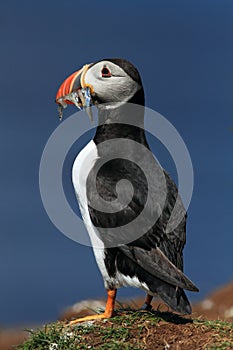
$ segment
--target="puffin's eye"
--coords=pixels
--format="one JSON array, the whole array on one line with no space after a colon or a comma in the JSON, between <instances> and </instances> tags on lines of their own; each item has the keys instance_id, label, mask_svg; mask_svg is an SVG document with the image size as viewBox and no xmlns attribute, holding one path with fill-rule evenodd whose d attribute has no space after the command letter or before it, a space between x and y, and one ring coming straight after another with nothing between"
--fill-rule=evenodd
<instances>
[{"instance_id":1,"label":"puffin's eye","mask_svg":"<svg viewBox=\"0 0 233 350\"><path fill-rule=\"evenodd\" d=\"M102 77L106 77L104 78L108 77L111 77L111 73L109 69L105 66L104 66L101 71Z\"/></svg>"}]
</instances>

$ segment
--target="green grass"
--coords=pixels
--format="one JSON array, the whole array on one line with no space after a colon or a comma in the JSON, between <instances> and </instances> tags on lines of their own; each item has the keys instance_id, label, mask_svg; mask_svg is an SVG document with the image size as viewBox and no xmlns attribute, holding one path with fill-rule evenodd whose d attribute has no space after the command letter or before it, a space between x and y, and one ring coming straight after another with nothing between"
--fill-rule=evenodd
<instances>
[{"instance_id":1,"label":"green grass","mask_svg":"<svg viewBox=\"0 0 233 350\"><path fill-rule=\"evenodd\" d=\"M183 344L179 349L206 349L210 350L214 349L223 350L233 349L233 323L217 321L208 321L187 319L171 313L165 312L137 312L127 311L127 313L113 318L109 320L100 321L93 323L78 324L74 326L68 326L61 322L47 325L41 329L33 331L29 331L30 335L29 339L23 344L17 347L18 350L67 350L71 349L126 350L165 349L168 343L167 349L176 349L176 344ZM195 348L196 344L201 343L200 347Z\"/></svg>"},{"instance_id":2,"label":"green grass","mask_svg":"<svg viewBox=\"0 0 233 350\"><path fill-rule=\"evenodd\" d=\"M215 340L212 344L208 345L206 349L209 350L224 350L233 349L233 323L231 322L225 322L218 320L211 321L213 320L206 321L196 320L195 319L195 324L198 326L203 326L207 329L209 329L213 331L213 338L215 338Z\"/></svg>"}]
</instances>

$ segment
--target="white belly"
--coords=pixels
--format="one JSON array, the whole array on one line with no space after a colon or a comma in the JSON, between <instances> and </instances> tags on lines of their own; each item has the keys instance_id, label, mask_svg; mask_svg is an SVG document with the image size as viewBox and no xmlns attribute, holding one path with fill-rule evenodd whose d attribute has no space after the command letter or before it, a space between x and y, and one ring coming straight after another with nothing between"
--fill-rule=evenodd
<instances>
[{"instance_id":1,"label":"white belly","mask_svg":"<svg viewBox=\"0 0 233 350\"><path fill-rule=\"evenodd\" d=\"M104 246L102 241L98 237L96 229L93 225L89 214L88 207L86 191L86 183L87 177L90 171L94 165L98 157L97 149L94 141L90 141L83 150L79 153L74 162L72 170L72 180L76 195L78 200L81 213L83 220L89 234L95 257L99 268L106 284L108 282L109 278L104 262Z\"/></svg>"},{"instance_id":2,"label":"white belly","mask_svg":"<svg viewBox=\"0 0 233 350\"><path fill-rule=\"evenodd\" d=\"M75 159L72 170L72 180L76 195L78 200L81 213L86 227L90 236L91 241L96 238L98 239L95 233L95 229L91 221L88 209L86 190L86 183L87 177L90 171L98 158L97 149L94 141L90 141L82 150ZM101 244L101 240L99 243Z\"/></svg>"},{"instance_id":3,"label":"white belly","mask_svg":"<svg viewBox=\"0 0 233 350\"><path fill-rule=\"evenodd\" d=\"M98 158L97 147L92 139L86 146L78 155L75 160L73 165L72 172L72 180L75 191L79 204L81 214L89 235L97 263L103 277L106 289L109 285L113 285L117 288L124 286L130 286L144 289L148 291L148 287L143 283L140 282L136 277L130 278L127 276L125 276L119 272L117 272L115 277L113 278L109 276L105 266L104 259L104 245L102 241L98 238L97 231L96 227L92 223L89 213L88 206L86 191L86 181L89 173Z\"/></svg>"}]
</instances>

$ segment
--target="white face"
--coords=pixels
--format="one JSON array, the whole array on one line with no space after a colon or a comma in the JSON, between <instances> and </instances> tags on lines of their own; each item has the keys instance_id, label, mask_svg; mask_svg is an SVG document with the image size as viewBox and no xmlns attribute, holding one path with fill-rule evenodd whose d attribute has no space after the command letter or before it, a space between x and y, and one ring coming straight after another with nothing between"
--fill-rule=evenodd
<instances>
[{"instance_id":1,"label":"white face","mask_svg":"<svg viewBox=\"0 0 233 350\"><path fill-rule=\"evenodd\" d=\"M110 102L126 102L130 100L140 87L138 83L131 78L124 70L117 65L109 61L102 61L97 63L93 67L89 68L85 76L85 83L93 86L95 94L105 103Z\"/></svg>"}]
</instances>

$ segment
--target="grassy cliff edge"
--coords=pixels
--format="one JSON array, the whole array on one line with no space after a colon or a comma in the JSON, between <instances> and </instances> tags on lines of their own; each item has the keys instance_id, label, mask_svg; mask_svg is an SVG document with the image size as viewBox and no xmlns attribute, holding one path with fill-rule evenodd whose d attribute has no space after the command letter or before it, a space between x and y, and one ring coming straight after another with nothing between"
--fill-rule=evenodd
<instances>
[{"instance_id":1,"label":"grassy cliff edge","mask_svg":"<svg viewBox=\"0 0 233 350\"><path fill-rule=\"evenodd\" d=\"M116 350L155 350L153 349L173 350L186 349L190 350L207 349L233 349L233 323L220 321L210 321L198 319L185 318L169 312L152 311L154 312L132 311L122 312L122 310L120 315L108 320L82 323L71 327L62 322L53 323L45 326L41 329L35 331L29 330L30 336L28 340L21 345L17 347L17 350L42 350L97 349L105 350L109 349Z\"/></svg>"}]
</instances>

